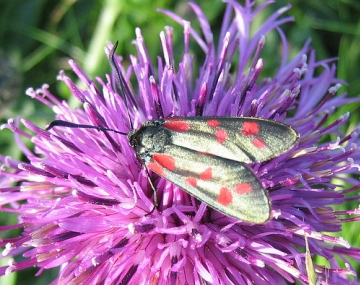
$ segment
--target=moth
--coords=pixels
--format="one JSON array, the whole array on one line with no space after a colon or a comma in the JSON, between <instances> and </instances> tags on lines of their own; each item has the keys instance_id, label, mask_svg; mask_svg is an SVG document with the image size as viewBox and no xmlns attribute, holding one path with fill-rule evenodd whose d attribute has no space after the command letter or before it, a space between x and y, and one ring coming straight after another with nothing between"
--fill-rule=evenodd
<instances>
[{"instance_id":1,"label":"moth","mask_svg":"<svg viewBox=\"0 0 360 285\"><path fill-rule=\"evenodd\" d=\"M288 151L295 145L299 138L299 134L290 126L272 120L250 117L171 117L144 122L138 129L134 129L127 134L114 130L101 127L75 124L58 120L52 122L47 129L57 126L61 126L81 128L93 128L103 131L114 131L127 136L137 158L142 165L153 172L178 186L201 201L226 215L245 222L259 224L268 221L270 217L271 205L268 195L261 182L248 164L267 161ZM116 74L119 81L121 81L121 75L114 62L115 45L110 54L110 63ZM122 94L130 122L129 110L121 83L119 83Z\"/></svg>"},{"instance_id":2,"label":"moth","mask_svg":"<svg viewBox=\"0 0 360 285\"><path fill-rule=\"evenodd\" d=\"M269 219L271 210L269 198L260 181L247 164L265 161L285 153L294 146L299 137L298 133L289 126L275 121L257 118L247 117L176 117L145 122L139 129L130 132L128 136L130 144L134 149L138 160L153 172L175 184L187 192L211 207L227 215L246 222L255 223L264 223Z\"/></svg>"}]
</instances>

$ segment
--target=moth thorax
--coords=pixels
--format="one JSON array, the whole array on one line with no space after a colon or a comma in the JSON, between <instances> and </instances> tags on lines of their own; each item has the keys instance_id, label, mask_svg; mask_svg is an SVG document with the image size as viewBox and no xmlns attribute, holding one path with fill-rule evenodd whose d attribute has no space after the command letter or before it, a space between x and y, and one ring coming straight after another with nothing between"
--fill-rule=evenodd
<instances>
[{"instance_id":1,"label":"moth thorax","mask_svg":"<svg viewBox=\"0 0 360 285\"><path fill-rule=\"evenodd\" d=\"M129 134L130 145L134 148L138 157L146 162L148 158L149 160L152 153L163 153L167 144L169 143L170 139L170 133L165 129L161 126L157 125L158 126L142 126L137 130Z\"/></svg>"}]
</instances>

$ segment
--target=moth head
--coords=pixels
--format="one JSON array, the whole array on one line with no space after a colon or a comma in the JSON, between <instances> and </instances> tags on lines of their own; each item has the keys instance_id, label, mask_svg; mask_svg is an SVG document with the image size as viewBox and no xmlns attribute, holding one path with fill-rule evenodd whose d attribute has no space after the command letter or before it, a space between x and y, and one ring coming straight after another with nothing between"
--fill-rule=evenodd
<instances>
[{"instance_id":1,"label":"moth head","mask_svg":"<svg viewBox=\"0 0 360 285\"><path fill-rule=\"evenodd\" d=\"M135 151L138 158L146 162L150 158L151 154L156 153L163 153L166 147L169 143L171 138L170 132L164 128L161 124L159 124L155 121L151 121L142 125L139 129L131 131L128 135L130 145L134 148Z\"/></svg>"}]
</instances>

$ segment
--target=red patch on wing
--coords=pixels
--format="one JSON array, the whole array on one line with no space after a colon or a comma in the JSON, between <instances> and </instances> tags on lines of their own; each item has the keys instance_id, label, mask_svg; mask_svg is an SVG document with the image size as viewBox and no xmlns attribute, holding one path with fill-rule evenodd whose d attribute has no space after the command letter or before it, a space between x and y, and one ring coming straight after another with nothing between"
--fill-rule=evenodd
<instances>
[{"instance_id":1,"label":"red patch on wing","mask_svg":"<svg viewBox=\"0 0 360 285\"><path fill-rule=\"evenodd\" d=\"M164 176L164 173L162 168L158 163L154 162L149 162L146 166L154 172L161 176Z\"/></svg>"},{"instance_id":2,"label":"red patch on wing","mask_svg":"<svg viewBox=\"0 0 360 285\"><path fill-rule=\"evenodd\" d=\"M254 138L252 142L255 147L259 149L263 149L267 147L266 143L260 138Z\"/></svg>"},{"instance_id":3,"label":"red patch on wing","mask_svg":"<svg viewBox=\"0 0 360 285\"><path fill-rule=\"evenodd\" d=\"M237 184L235 187L235 191L236 193L241 195L250 193L251 191L252 193L252 188L250 184L245 182L246 183Z\"/></svg>"},{"instance_id":4,"label":"red patch on wing","mask_svg":"<svg viewBox=\"0 0 360 285\"><path fill-rule=\"evenodd\" d=\"M153 154L152 157L155 161L165 168L171 171L172 169L173 171L176 167L175 164L175 160L172 156L164 154Z\"/></svg>"},{"instance_id":5,"label":"red patch on wing","mask_svg":"<svg viewBox=\"0 0 360 285\"><path fill-rule=\"evenodd\" d=\"M218 120L212 119L213 120L208 120L207 123L210 127L214 128L219 126L219 124L220 124Z\"/></svg>"},{"instance_id":6,"label":"red patch on wing","mask_svg":"<svg viewBox=\"0 0 360 285\"><path fill-rule=\"evenodd\" d=\"M227 138L227 134L225 130L221 129L220 129L215 132L215 136L217 140L220 144L224 143Z\"/></svg>"},{"instance_id":7,"label":"red patch on wing","mask_svg":"<svg viewBox=\"0 0 360 285\"><path fill-rule=\"evenodd\" d=\"M233 197L231 192L228 188L224 187L220 189L220 192L218 196L217 201L221 204L225 206L227 206L232 203Z\"/></svg>"},{"instance_id":8,"label":"red patch on wing","mask_svg":"<svg viewBox=\"0 0 360 285\"><path fill-rule=\"evenodd\" d=\"M214 155L204 151L196 151L196 152L201 154L210 156L214 156Z\"/></svg>"},{"instance_id":9,"label":"red patch on wing","mask_svg":"<svg viewBox=\"0 0 360 285\"><path fill-rule=\"evenodd\" d=\"M184 180L191 186L196 187L197 183L197 179L193 177L189 177Z\"/></svg>"},{"instance_id":10,"label":"red patch on wing","mask_svg":"<svg viewBox=\"0 0 360 285\"><path fill-rule=\"evenodd\" d=\"M212 168L210 167L206 169L201 173L200 174L200 179L204 180L208 180L212 178Z\"/></svg>"},{"instance_id":11,"label":"red patch on wing","mask_svg":"<svg viewBox=\"0 0 360 285\"><path fill-rule=\"evenodd\" d=\"M163 125L166 128L173 131L180 132L185 132L189 130L190 128L189 123L185 122L181 120L166 120Z\"/></svg>"},{"instance_id":12,"label":"red patch on wing","mask_svg":"<svg viewBox=\"0 0 360 285\"><path fill-rule=\"evenodd\" d=\"M243 125L242 130L242 134L246 136L250 136L255 135L259 132L259 126L257 122L244 122Z\"/></svg>"}]
</instances>

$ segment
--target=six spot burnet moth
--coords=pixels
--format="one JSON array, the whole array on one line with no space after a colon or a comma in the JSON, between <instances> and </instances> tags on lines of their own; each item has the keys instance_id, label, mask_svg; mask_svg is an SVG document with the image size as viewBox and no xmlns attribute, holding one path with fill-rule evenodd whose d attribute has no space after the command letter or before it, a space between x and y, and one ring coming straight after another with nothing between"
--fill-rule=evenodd
<instances>
[{"instance_id":1,"label":"six spot burnet moth","mask_svg":"<svg viewBox=\"0 0 360 285\"><path fill-rule=\"evenodd\" d=\"M289 126L272 120L249 117L174 117L163 119L154 120L143 123L139 129L133 130L127 135L130 144L134 149L138 159L148 172L148 169L178 186L201 201L224 214L248 223L265 223L270 217L270 202L266 192L260 181L247 164L265 161L285 153L294 146L299 137L298 133ZM117 76L119 83L120 91L126 106L131 127L132 127L126 97L123 93L122 76L115 63L114 56L117 44L116 43L110 53L110 63ZM81 128L93 128L104 131L114 131L121 134L125 133L102 127L82 125L56 120L49 125L48 129L57 126L63 126Z\"/></svg>"}]
</instances>

